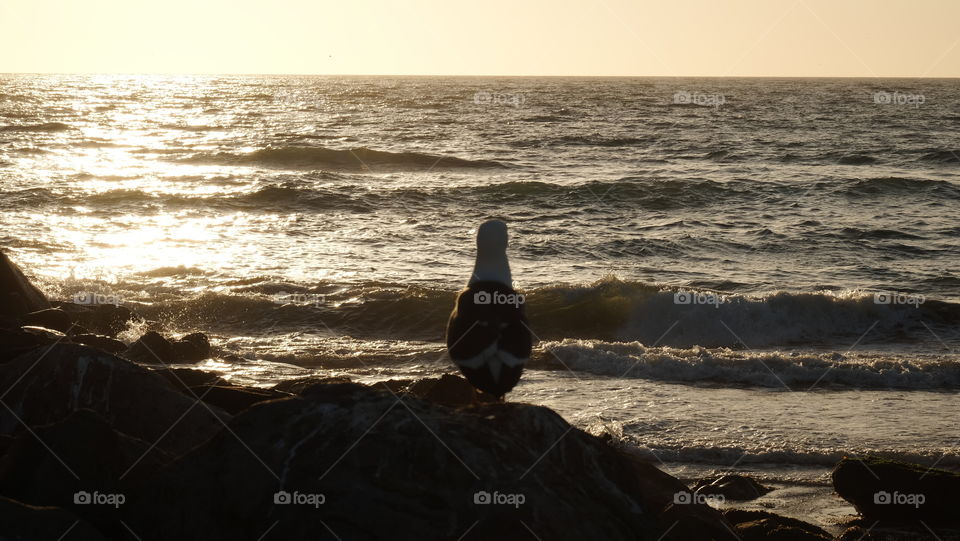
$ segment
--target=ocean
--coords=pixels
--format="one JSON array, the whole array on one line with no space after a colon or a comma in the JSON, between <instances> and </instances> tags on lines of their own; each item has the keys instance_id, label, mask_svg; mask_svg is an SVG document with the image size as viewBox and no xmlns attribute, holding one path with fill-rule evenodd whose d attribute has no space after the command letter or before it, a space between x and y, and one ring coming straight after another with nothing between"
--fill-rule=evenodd
<instances>
[{"instance_id":1,"label":"ocean","mask_svg":"<svg viewBox=\"0 0 960 541\"><path fill-rule=\"evenodd\" d=\"M472 268L475 229L486 218L501 218L509 224L511 266L538 341L530 367L508 400L547 405L587 431L608 435L681 478L724 470L748 471L767 481L829 485L827 470L842 456L872 453L938 466L960 466L960 243L960 80L826 79L151 76L0 75L0 245L53 299L129 305L171 334L204 331L223 354L199 367L260 387L307 374L342 374L364 381L431 376L456 371L442 353L445 321Z\"/></svg>"}]
</instances>

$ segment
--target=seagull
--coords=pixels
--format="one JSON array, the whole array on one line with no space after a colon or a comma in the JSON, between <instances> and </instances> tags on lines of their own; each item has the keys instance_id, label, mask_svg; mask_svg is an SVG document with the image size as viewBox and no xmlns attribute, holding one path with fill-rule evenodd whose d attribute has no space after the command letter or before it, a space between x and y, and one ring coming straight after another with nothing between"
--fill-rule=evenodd
<instances>
[{"instance_id":1,"label":"seagull","mask_svg":"<svg viewBox=\"0 0 960 541\"><path fill-rule=\"evenodd\" d=\"M528 327L524 307L525 297L512 289L512 277L506 253L508 242L507 225L501 220L489 220L480 225L477 234L477 255L472 275L466 288L459 293L447 326L446 339L449 356L473 386L500 399L517 384L532 348L531 332Z\"/></svg>"}]
</instances>

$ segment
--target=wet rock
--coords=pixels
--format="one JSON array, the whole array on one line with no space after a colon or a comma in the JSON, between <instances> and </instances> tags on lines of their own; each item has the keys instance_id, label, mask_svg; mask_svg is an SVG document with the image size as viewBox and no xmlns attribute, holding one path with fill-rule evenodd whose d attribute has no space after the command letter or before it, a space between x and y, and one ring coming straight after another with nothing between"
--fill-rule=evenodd
<instances>
[{"instance_id":1,"label":"wet rock","mask_svg":"<svg viewBox=\"0 0 960 541\"><path fill-rule=\"evenodd\" d=\"M45 295L29 281L17 265L13 262L0 250L0 314L7 316L19 317L28 313L49 308L50 304Z\"/></svg>"},{"instance_id":2,"label":"wet rock","mask_svg":"<svg viewBox=\"0 0 960 541\"><path fill-rule=\"evenodd\" d=\"M67 336L59 331L43 327L33 326L20 326L20 331L24 333L36 336L45 341L58 341L63 339Z\"/></svg>"},{"instance_id":3,"label":"wet rock","mask_svg":"<svg viewBox=\"0 0 960 541\"><path fill-rule=\"evenodd\" d=\"M172 357L176 363L188 363L201 361L210 357L211 351L209 340L203 333L192 333L177 341L171 343L172 349Z\"/></svg>"},{"instance_id":4,"label":"wet rock","mask_svg":"<svg viewBox=\"0 0 960 541\"><path fill-rule=\"evenodd\" d=\"M22 321L24 325L43 327L66 333L71 330L74 324L73 318L66 312L57 308L51 308L28 313L24 315Z\"/></svg>"},{"instance_id":5,"label":"wet rock","mask_svg":"<svg viewBox=\"0 0 960 541\"><path fill-rule=\"evenodd\" d=\"M312 389L316 386L322 391L323 387L332 384L347 384L352 383L349 377L343 376L319 377L314 376L294 379L283 381L272 387L273 390L280 391L287 393L301 395L310 394Z\"/></svg>"},{"instance_id":6,"label":"wet rock","mask_svg":"<svg viewBox=\"0 0 960 541\"><path fill-rule=\"evenodd\" d=\"M737 533L743 541L758 541L767 540L790 541L828 541L832 539L831 535L820 527L795 519L764 511L729 509L723 512L725 518L735 526Z\"/></svg>"},{"instance_id":7,"label":"wet rock","mask_svg":"<svg viewBox=\"0 0 960 541\"><path fill-rule=\"evenodd\" d=\"M190 388L207 385L228 386L232 384L216 374L195 369L185 368L159 368L154 370L155 373L161 376L176 388L191 395Z\"/></svg>"},{"instance_id":8,"label":"wet rock","mask_svg":"<svg viewBox=\"0 0 960 541\"><path fill-rule=\"evenodd\" d=\"M727 500L751 500L760 497L772 490L749 477L736 474L728 474L722 476L703 479L698 482L694 488L695 493L714 496L722 496Z\"/></svg>"},{"instance_id":9,"label":"wet rock","mask_svg":"<svg viewBox=\"0 0 960 541\"><path fill-rule=\"evenodd\" d=\"M149 442L158 442L157 446L174 455L179 455L207 439L222 428L221 420L230 416L218 408L196 407L195 401L179 392L160 376L143 367L101 351L77 344L59 343L52 346L37 347L0 366L0 388L7 389L3 401L9 408L0 408L0 434L12 434L19 430L21 421L29 426L55 423L82 409L95 410L116 430Z\"/></svg>"},{"instance_id":10,"label":"wet rock","mask_svg":"<svg viewBox=\"0 0 960 541\"><path fill-rule=\"evenodd\" d=\"M153 331L149 331L132 344L129 347L123 354L125 358L146 364L169 364L175 362L173 345L165 338L157 332Z\"/></svg>"},{"instance_id":11,"label":"wet rock","mask_svg":"<svg viewBox=\"0 0 960 541\"><path fill-rule=\"evenodd\" d=\"M131 322L143 320L143 318L125 306L108 304L81 305L69 303L59 303L58 306L72 315L77 323L95 333L114 336L127 329Z\"/></svg>"},{"instance_id":12,"label":"wet rock","mask_svg":"<svg viewBox=\"0 0 960 541\"><path fill-rule=\"evenodd\" d=\"M94 334L77 334L70 337L72 342L89 346L110 353L116 354L127 350L127 345L120 341L106 336Z\"/></svg>"},{"instance_id":13,"label":"wet rock","mask_svg":"<svg viewBox=\"0 0 960 541\"><path fill-rule=\"evenodd\" d=\"M459 376L445 374L438 378L425 378L415 381L406 388L406 392L416 397L454 407L471 405L486 402L496 402L496 398L479 391L465 379Z\"/></svg>"},{"instance_id":14,"label":"wet rock","mask_svg":"<svg viewBox=\"0 0 960 541\"><path fill-rule=\"evenodd\" d=\"M0 329L0 363L5 363L17 357L22 354L42 345L49 345L59 339L56 334L37 331L38 332L28 332L21 328L17 327L12 329Z\"/></svg>"},{"instance_id":15,"label":"wet rock","mask_svg":"<svg viewBox=\"0 0 960 541\"><path fill-rule=\"evenodd\" d=\"M675 506L669 518L664 514L677 491L687 489L680 481L623 453L570 425L548 408L510 403L485 404L456 409L406 396L401 404L393 394L361 385L341 383L311 394L257 404L236 416L225 431L187 454L135 494L127 516L129 525L147 540L191 538L200 530L207 541L257 537L272 527L270 535L278 539L311 539L330 528L340 539L458 539L471 530L466 539L517 539L524 538L559 539L735 540L721 514L703 505ZM696 531L671 530L676 519L697 525Z\"/></svg>"},{"instance_id":16,"label":"wet rock","mask_svg":"<svg viewBox=\"0 0 960 541\"><path fill-rule=\"evenodd\" d=\"M834 488L838 495L852 504L865 519L887 522L914 522L923 521L930 524L955 525L960 523L960 516L956 513L960 491L960 474L948 471L873 457L859 459L844 458L835 468L832 474Z\"/></svg>"},{"instance_id":17,"label":"wet rock","mask_svg":"<svg viewBox=\"0 0 960 541\"><path fill-rule=\"evenodd\" d=\"M81 521L79 517L68 511L53 507L42 507L32 506L0 496L0 538L11 541L30 540L46 540L107 541L105 537L95 528L85 522Z\"/></svg>"},{"instance_id":18,"label":"wet rock","mask_svg":"<svg viewBox=\"0 0 960 541\"><path fill-rule=\"evenodd\" d=\"M259 402L281 398L290 397L288 393L257 388L236 386L202 385L190 389L195 396L201 399L206 403L219 407L231 414L236 414Z\"/></svg>"}]
</instances>

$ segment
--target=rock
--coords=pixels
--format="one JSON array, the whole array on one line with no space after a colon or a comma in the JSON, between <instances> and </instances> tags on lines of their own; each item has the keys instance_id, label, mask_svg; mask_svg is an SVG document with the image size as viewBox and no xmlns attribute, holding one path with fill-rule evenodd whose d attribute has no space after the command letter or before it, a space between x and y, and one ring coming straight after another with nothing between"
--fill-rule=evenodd
<instances>
[{"instance_id":1,"label":"rock","mask_svg":"<svg viewBox=\"0 0 960 541\"><path fill-rule=\"evenodd\" d=\"M46 341L58 341L63 339L67 336L59 331L43 327L31 326L23 326L19 329L24 333L34 335Z\"/></svg>"},{"instance_id":2,"label":"rock","mask_svg":"<svg viewBox=\"0 0 960 541\"><path fill-rule=\"evenodd\" d=\"M302 395L309 394L315 386L319 386L321 391L324 386L332 384L348 384L352 383L348 376L317 377L313 376L282 381L271 388L274 390L292 394Z\"/></svg>"},{"instance_id":3,"label":"rock","mask_svg":"<svg viewBox=\"0 0 960 541\"><path fill-rule=\"evenodd\" d=\"M74 324L73 318L66 312L57 308L50 308L29 313L24 315L22 321L24 325L43 327L56 330L65 333L71 330Z\"/></svg>"},{"instance_id":4,"label":"rock","mask_svg":"<svg viewBox=\"0 0 960 541\"><path fill-rule=\"evenodd\" d=\"M0 329L0 363L5 363L20 355L37 347L51 344L60 338L45 332L29 332L19 327L12 329Z\"/></svg>"},{"instance_id":5,"label":"rock","mask_svg":"<svg viewBox=\"0 0 960 541\"><path fill-rule=\"evenodd\" d=\"M0 389L7 390L2 402L10 409L0 407L0 434L12 434L19 428L21 421L30 427L57 422L82 409L94 410L107 420L114 429L134 437L153 443L168 453L179 455L209 438L223 427L222 421L230 416L218 408L197 405L195 400L183 395L160 376L133 363L87 346L59 343L52 347L42 346L27 352L0 366Z\"/></svg>"},{"instance_id":6,"label":"rock","mask_svg":"<svg viewBox=\"0 0 960 541\"><path fill-rule=\"evenodd\" d=\"M533 539L531 532L539 539L670 540L734 540L732 529L717 511L702 505L674 506L671 517L663 515L683 483L573 427L548 408L512 403L498 403L455 409L407 396L401 404L393 394L361 385L340 383L304 396L259 403L236 416L226 430L181 458L133 496L126 521L146 540L196 538L199 531L207 541L255 538L270 529L271 539L310 539L330 530L339 539ZM684 533L674 520L696 525L696 531Z\"/></svg>"},{"instance_id":7,"label":"rock","mask_svg":"<svg viewBox=\"0 0 960 541\"><path fill-rule=\"evenodd\" d=\"M778 515L766 511L729 509L722 514L728 521L735 525L736 531L743 541L777 540L782 541L828 541L832 539L831 535L820 527L795 519Z\"/></svg>"},{"instance_id":8,"label":"rock","mask_svg":"<svg viewBox=\"0 0 960 541\"><path fill-rule=\"evenodd\" d=\"M859 526L855 526L846 529L840 536L836 537L835 541L881 541L872 535L871 531Z\"/></svg>"},{"instance_id":9,"label":"rock","mask_svg":"<svg viewBox=\"0 0 960 541\"><path fill-rule=\"evenodd\" d=\"M717 496L722 496L727 500L752 500L769 493L771 489L762 485L750 477L736 474L729 474L718 477L701 479L694 488L694 492L698 494Z\"/></svg>"},{"instance_id":10,"label":"rock","mask_svg":"<svg viewBox=\"0 0 960 541\"><path fill-rule=\"evenodd\" d=\"M111 336L115 336L126 329L131 321L143 320L143 318L125 306L108 304L81 305L70 303L58 303L59 308L71 314L79 324L96 333Z\"/></svg>"},{"instance_id":11,"label":"rock","mask_svg":"<svg viewBox=\"0 0 960 541\"><path fill-rule=\"evenodd\" d=\"M89 346L110 353L116 354L126 350L128 346L120 341L106 336L94 334L77 334L70 337L72 342Z\"/></svg>"},{"instance_id":12,"label":"rock","mask_svg":"<svg viewBox=\"0 0 960 541\"><path fill-rule=\"evenodd\" d=\"M844 458L835 468L832 474L834 488L838 495L852 504L865 519L870 520L913 522L922 521L931 524L947 525L960 524L960 517L956 513L960 490L960 474L948 471L874 457L859 459Z\"/></svg>"},{"instance_id":13,"label":"rock","mask_svg":"<svg viewBox=\"0 0 960 541\"><path fill-rule=\"evenodd\" d=\"M123 354L125 358L146 364L169 364L174 362L174 351L173 346L168 340L158 333L154 331L149 331L132 344L129 347Z\"/></svg>"},{"instance_id":14,"label":"rock","mask_svg":"<svg viewBox=\"0 0 960 541\"><path fill-rule=\"evenodd\" d=\"M95 541L104 541L108 540L101 533L72 513L55 507L37 507L24 504L4 497L0 497L0 539L12 541L44 540Z\"/></svg>"},{"instance_id":15,"label":"rock","mask_svg":"<svg viewBox=\"0 0 960 541\"><path fill-rule=\"evenodd\" d=\"M775 519L768 518L739 524L736 527L736 532L742 541L831 541L833 537L817 535L803 529L783 524Z\"/></svg>"},{"instance_id":16,"label":"rock","mask_svg":"<svg viewBox=\"0 0 960 541\"><path fill-rule=\"evenodd\" d=\"M269 400L290 397L288 393L250 387L232 386L206 385L194 387L190 389L195 396L207 403L218 407L231 414L235 414L257 403Z\"/></svg>"},{"instance_id":17,"label":"rock","mask_svg":"<svg viewBox=\"0 0 960 541\"><path fill-rule=\"evenodd\" d=\"M195 369L185 368L157 368L152 371L161 376L177 389L193 397L190 388L206 385L228 386L232 383L215 374Z\"/></svg>"},{"instance_id":18,"label":"rock","mask_svg":"<svg viewBox=\"0 0 960 541\"><path fill-rule=\"evenodd\" d=\"M181 363L188 363L201 361L210 357L211 350L209 341L206 335L202 333L192 333L179 340L172 343L173 350L172 355L174 362Z\"/></svg>"},{"instance_id":19,"label":"rock","mask_svg":"<svg viewBox=\"0 0 960 541\"><path fill-rule=\"evenodd\" d=\"M17 265L13 262L0 250L0 314L7 316L19 317L28 313L49 308L50 304L45 295L29 281Z\"/></svg>"},{"instance_id":20,"label":"rock","mask_svg":"<svg viewBox=\"0 0 960 541\"><path fill-rule=\"evenodd\" d=\"M471 405L486 402L496 402L496 398L481 392L476 389L465 379L459 376L445 374L438 378L425 378L415 381L406 388L406 392L416 397L454 407Z\"/></svg>"},{"instance_id":21,"label":"rock","mask_svg":"<svg viewBox=\"0 0 960 541\"><path fill-rule=\"evenodd\" d=\"M3 495L31 505L47 505L70 509L106 533L114 533L117 527L116 520L127 495L145 478L173 460L170 456L148 443L113 430L105 419L91 410L79 410L60 422L35 427L32 432L24 431L14 442L9 451L0 462L0 491ZM116 505L78 503L77 498L85 494L118 495Z\"/></svg>"}]
</instances>

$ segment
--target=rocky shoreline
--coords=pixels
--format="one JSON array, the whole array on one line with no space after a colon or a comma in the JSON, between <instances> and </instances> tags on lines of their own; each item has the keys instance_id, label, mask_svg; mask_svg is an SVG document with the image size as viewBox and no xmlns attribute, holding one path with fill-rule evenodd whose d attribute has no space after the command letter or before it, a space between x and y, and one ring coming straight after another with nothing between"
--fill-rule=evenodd
<instances>
[{"instance_id":1,"label":"rocky shoreline","mask_svg":"<svg viewBox=\"0 0 960 541\"><path fill-rule=\"evenodd\" d=\"M152 330L128 345L116 337L139 315L121 306L50 302L4 254L0 258L0 539L164 540L273 539L483 539L816 540L960 539L960 474L868 457L843 459L832 472L835 492L854 505L861 516L836 538L815 525L763 511L713 508L710 500L743 501L760 497L770 489L738 474L704 479L691 487L617 445L575 428L547 407L491 401L457 376L364 385L341 378L310 378L286 381L268 389L239 386L199 370L167 366L197 362L218 354L200 332L173 341Z\"/></svg>"}]
</instances>

